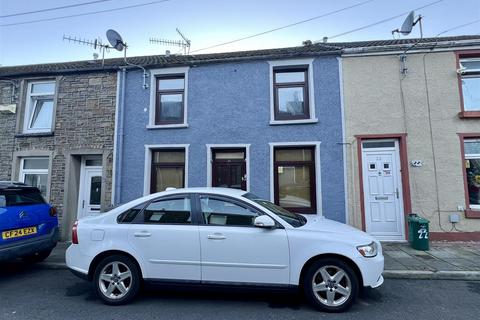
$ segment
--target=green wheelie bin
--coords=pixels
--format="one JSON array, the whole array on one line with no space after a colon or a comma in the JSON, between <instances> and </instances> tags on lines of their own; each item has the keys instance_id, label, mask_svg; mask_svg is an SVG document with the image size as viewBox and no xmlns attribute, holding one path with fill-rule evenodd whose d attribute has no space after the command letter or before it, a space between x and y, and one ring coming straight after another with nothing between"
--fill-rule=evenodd
<instances>
[{"instance_id":1,"label":"green wheelie bin","mask_svg":"<svg viewBox=\"0 0 480 320\"><path fill-rule=\"evenodd\" d=\"M428 220L418 216L417 214L412 213L408 215L409 238L409 242L412 248L419 250L425 251L429 250L429 222Z\"/></svg>"}]
</instances>

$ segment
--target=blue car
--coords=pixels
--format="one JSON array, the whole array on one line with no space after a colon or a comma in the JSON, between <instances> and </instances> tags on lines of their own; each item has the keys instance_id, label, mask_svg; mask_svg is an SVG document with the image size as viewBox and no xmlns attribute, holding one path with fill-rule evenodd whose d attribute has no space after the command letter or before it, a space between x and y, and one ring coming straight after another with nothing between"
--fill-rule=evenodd
<instances>
[{"instance_id":1,"label":"blue car","mask_svg":"<svg viewBox=\"0 0 480 320\"><path fill-rule=\"evenodd\" d=\"M56 209L45 201L38 188L15 182L0 182L0 262L21 258L27 262L40 262L47 258L55 246L58 240L58 221Z\"/></svg>"}]
</instances>

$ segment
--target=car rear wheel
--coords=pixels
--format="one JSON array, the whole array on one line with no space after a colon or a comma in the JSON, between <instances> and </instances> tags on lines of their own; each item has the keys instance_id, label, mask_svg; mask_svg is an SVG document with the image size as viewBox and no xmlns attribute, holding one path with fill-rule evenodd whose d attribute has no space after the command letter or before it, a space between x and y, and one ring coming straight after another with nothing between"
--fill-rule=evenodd
<instances>
[{"instance_id":1,"label":"car rear wheel","mask_svg":"<svg viewBox=\"0 0 480 320\"><path fill-rule=\"evenodd\" d=\"M139 269L136 263L129 257L122 255L113 255L103 259L97 266L94 276L95 287L98 295L106 304L113 305L119 305L128 303L136 296L139 290L141 277Z\"/></svg>"},{"instance_id":2,"label":"car rear wheel","mask_svg":"<svg viewBox=\"0 0 480 320\"><path fill-rule=\"evenodd\" d=\"M341 312L347 310L353 303L358 295L359 285L358 278L352 268L342 260L333 258L324 258L316 261L310 266L305 275L303 285L306 296L312 306L319 310L330 312Z\"/></svg>"},{"instance_id":3,"label":"car rear wheel","mask_svg":"<svg viewBox=\"0 0 480 320\"><path fill-rule=\"evenodd\" d=\"M22 256L23 261L27 262L28 263L37 263L42 261L46 259L51 253L52 249L48 250L42 251L37 252L34 254L23 257Z\"/></svg>"}]
</instances>

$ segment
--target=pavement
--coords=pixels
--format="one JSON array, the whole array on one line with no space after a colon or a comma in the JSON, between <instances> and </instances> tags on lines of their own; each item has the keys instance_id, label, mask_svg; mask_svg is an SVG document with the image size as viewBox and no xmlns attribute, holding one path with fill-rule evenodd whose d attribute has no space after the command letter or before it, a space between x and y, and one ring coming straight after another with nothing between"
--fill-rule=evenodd
<instances>
[{"instance_id":1,"label":"pavement","mask_svg":"<svg viewBox=\"0 0 480 320\"><path fill-rule=\"evenodd\" d=\"M430 249L427 251L421 251L413 249L406 243L395 243L382 243L385 260L385 270L383 274L385 278L390 279L462 280L471 280L480 281L480 242L430 242ZM65 260L65 251L69 244L65 242L59 242L49 257L43 262L39 264L39 267L53 269L66 269Z\"/></svg>"}]
</instances>

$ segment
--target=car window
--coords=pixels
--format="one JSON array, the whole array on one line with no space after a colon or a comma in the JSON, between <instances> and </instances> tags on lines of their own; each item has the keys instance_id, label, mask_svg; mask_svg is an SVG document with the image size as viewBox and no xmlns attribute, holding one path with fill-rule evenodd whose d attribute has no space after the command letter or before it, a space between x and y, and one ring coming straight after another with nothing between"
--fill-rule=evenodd
<instances>
[{"instance_id":1,"label":"car window","mask_svg":"<svg viewBox=\"0 0 480 320\"><path fill-rule=\"evenodd\" d=\"M38 190L23 190L19 189L17 190L0 190L0 207L22 206L27 205L44 204L45 201Z\"/></svg>"},{"instance_id":2,"label":"car window","mask_svg":"<svg viewBox=\"0 0 480 320\"><path fill-rule=\"evenodd\" d=\"M145 223L168 224L192 224L191 215L190 198L186 197L172 199L158 200L152 202L144 209L143 214L143 220Z\"/></svg>"},{"instance_id":3,"label":"car window","mask_svg":"<svg viewBox=\"0 0 480 320\"><path fill-rule=\"evenodd\" d=\"M137 215L142 209L145 205L145 203L142 204L137 206L136 206L125 211L120 214L117 218L117 222L120 223L129 223L133 221Z\"/></svg>"},{"instance_id":4,"label":"car window","mask_svg":"<svg viewBox=\"0 0 480 320\"><path fill-rule=\"evenodd\" d=\"M254 226L254 220L259 214L251 209L226 200L212 198L212 197L205 196L200 198L201 209L205 224L212 225L237 226Z\"/></svg>"}]
</instances>

